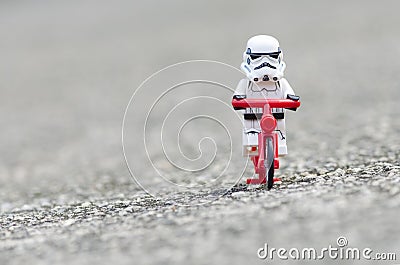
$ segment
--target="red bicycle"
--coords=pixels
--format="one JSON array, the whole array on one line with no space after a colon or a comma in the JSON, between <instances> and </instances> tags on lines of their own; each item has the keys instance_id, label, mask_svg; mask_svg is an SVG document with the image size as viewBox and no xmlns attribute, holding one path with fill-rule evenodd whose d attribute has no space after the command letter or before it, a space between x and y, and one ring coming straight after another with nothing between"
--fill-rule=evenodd
<instances>
[{"instance_id":1,"label":"red bicycle","mask_svg":"<svg viewBox=\"0 0 400 265\"><path fill-rule=\"evenodd\" d=\"M253 164L254 162L255 172L260 177L253 179L247 179L247 184L263 184L267 183L268 190L272 188L274 181L274 170L279 169L278 148L278 135L276 129L277 122L273 115L272 116L271 108L283 108L295 110L300 106L300 101L297 101L289 99L232 99L232 106L237 109L246 108L263 108L263 114L260 120L261 133L258 136L258 155L251 157Z\"/></svg>"}]
</instances>

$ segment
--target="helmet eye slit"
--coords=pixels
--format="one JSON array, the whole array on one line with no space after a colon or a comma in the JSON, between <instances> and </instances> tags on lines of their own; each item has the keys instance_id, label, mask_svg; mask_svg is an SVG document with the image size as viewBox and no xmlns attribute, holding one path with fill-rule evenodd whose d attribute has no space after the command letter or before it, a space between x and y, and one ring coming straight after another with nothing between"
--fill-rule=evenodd
<instances>
[{"instance_id":1,"label":"helmet eye slit","mask_svg":"<svg viewBox=\"0 0 400 265\"><path fill-rule=\"evenodd\" d=\"M257 54L249 54L251 60L256 60L262 57L267 56L274 59L278 59L280 54L280 52L275 52L273 53Z\"/></svg>"},{"instance_id":2,"label":"helmet eye slit","mask_svg":"<svg viewBox=\"0 0 400 265\"><path fill-rule=\"evenodd\" d=\"M255 60L261 57L261 55L256 55L250 54L250 58L253 60Z\"/></svg>"},{"instance_id":3,"label":"helmet eye slit","mask_svg":"<svg viewBox=\"0 0 400 265\"><path fill-rule=\"evenodd\" d=\"M275 59L278 59L279 55L279 53L272 53L270 54L269 55L269 56Z\"/></svg>"}]
</instances>

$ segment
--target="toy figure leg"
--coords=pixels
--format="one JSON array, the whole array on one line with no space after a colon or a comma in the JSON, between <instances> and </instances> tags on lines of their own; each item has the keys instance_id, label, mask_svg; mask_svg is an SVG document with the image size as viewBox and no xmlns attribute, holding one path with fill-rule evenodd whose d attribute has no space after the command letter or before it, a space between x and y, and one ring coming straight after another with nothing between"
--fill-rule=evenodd
<instances>
[{"instance_id":1,"label":"toy figure leg","mask_svg":"<svg viewBox=\"0 0 400 265\"><path fill-rule=\"evenodd\" d=\"M242 141L243 143L243 151L242 153L244 157L258 155L258 135L261 131L260 124L259 126L259 121L255 120L244 120L243 137Z\"/></svg>"},{"instance_id":2,"label":"toy figure leg","mask_svg":"<svg viewBox=\"0 0 400 265\"><path fill-rule=\"evenodd\" d=\"M283 156L288 154L287 153L286 136L285 119L278 119L277 122L277 126L276 131L278 135L278 152L279 156Z\"/></svg>"}]
</instances>

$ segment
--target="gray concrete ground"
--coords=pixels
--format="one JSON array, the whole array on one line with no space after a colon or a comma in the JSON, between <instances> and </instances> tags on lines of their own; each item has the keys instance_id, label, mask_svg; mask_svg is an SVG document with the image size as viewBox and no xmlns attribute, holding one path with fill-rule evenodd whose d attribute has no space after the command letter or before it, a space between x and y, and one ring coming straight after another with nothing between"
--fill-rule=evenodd
<instances>
[{"instance_id":1,"label":"gray concrete ground","mask_svg":"<svg viewBox=\"0 0 400 265\"><path fill-rule=\"evenodd\" d=\"M261 264L271 262L257 258L257 250L267 243L271 247L296 248L336 246L338 236L346 236L350 247L371 248L375 252L395 252L400 263L400 162L399 76L400 62L398 1L313 1L281 2L259 1L230 2L216 1L139 1L2 1L0 8L0 264ZM283 160L282 182L269 192L259 188L246 189L243 183L212 203L197 206L198 201L218 198L223 190L218 185L193 188L188 192L177 192L160 189L159 197L153 198L142 191L131 178L126 168L121 149L121 123L125 107L134 89L153 72L173 63L193 59L211 59L239 66L247 37L261 33L275 35L280 39L288 66L286 76L302 99L302 108L288 117L290 155ZM336 260L326 258L322 264L393 264L397 262ZM275 259L274 264L288 262ZM296 260L293 264L309 263ZM178 206L183 202L190 207Z\"/></svg>"}]
</instances>

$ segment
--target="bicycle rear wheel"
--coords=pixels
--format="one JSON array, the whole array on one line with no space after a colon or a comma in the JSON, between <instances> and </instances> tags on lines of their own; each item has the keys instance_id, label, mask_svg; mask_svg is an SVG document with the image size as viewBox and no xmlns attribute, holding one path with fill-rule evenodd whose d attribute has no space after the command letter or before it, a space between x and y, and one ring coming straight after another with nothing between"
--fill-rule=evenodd
<instances>
[{"instance_id":1,"label":"bicycle rear wheel","mask_svg":"<svg viewBox=\"0 0 400 265\"><path fill-rule=\"evenodd\" d=\"M268 172L267 185L267 189L269 190L273 187L274 177L274 165L272 164L269 169Z\"/></svg>"}]
</instances>

